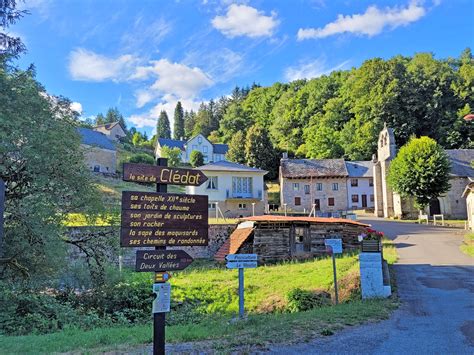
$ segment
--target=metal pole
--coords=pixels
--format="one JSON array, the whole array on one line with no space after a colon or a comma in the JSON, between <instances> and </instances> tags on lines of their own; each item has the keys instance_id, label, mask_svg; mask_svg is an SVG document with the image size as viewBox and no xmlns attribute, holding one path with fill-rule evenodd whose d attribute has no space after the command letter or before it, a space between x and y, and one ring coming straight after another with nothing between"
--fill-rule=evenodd
<instances>
[{"instance_id":1,"label":"metal pole","mask_svg":"<svg viewBox=\"0 0 474 355\"><path fill-rule=\"evenodd\" d=\"M239 318L242 319L244 318L244 269L242 268L237 269L239 270Z\"/></svg>"},{"instance_id":2,"label":"metal pole","mask_svg":"<svg viewBox=\"0 0 474 355\"><path fill-rule=\"evenodd\" d=\"M284 211L286 217L287 215L287 205L285 202L284 207Z\"/></svg>"},{"instance_id":3,"label":"metal pole","mask_svg":"<svg viewBox=\"0 0 474 355\"><path fill-rule=\"evenodd\" d=\"M0 257L4 256L3 255L3 238L4 230L3 226L4 222L4 215L5 195L5 185L4 181L0 178Z\"/></svg>"},{"instance_id":4,"label":"metal pole","mask_svg":"<svg viewBox=\"0 0 474 355\"><path fill-rule=\"evenodd\" d=\"M252 215L255 216L255 204L253 201L252 206Z\"/></svg>"},{"instance_id":5,"label":"metal pole","mask_svg":"<svg viewBox=\"0 0 474 355\"><path fill-rule=\"evenodd\" d=\"M333 272L334 280L335 296L336 306L338 303L338 288L337 281L336 264L335 255L336 254L332 253Z\"/></svg>"},{"instance_id":6,"label":"metal pole","mask_svg":"<svg viewBox=\"0 0 474 355\"><path fill-rule=\"evenodd\" d=\"M153 355L165 355L165 312L161 313L153 313ZM167 192L167 184L157 184L156 189L157 192ZM167 166L167 158L158 158L155 163L159 166ZM166 250L166 246L159 246L154 248L156 250ZM155 273L155 278L154 282L157 283L156 277L157 273Z\"/></svg>"},{"instance_id":7,"label":"metal pole","mask_svg":"<svg viewBox=\"0 0 474 355\"><path fill-rule=\"evenodd\" d=\"M218 221L219 217L219 206L218 204L220 203L216 202L215 204L216 208L216 221Z\"/></svg>"}]
</instances>

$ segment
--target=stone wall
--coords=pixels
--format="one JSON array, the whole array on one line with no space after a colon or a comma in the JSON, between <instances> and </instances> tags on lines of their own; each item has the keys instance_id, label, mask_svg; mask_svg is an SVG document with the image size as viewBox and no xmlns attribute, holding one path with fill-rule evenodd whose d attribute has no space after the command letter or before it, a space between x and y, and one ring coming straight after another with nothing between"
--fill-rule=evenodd
<instances>
[{"instance_id":1,"label":"stone wall","mask_svg":"<svg viewBox=\"0 0 474 355\"><path fill-rule=\"evenodd\" d=\"M106 251L109 261L117 263L121 254L123 264L129 266L134 266L136 251L140 249L154 249L153 247L147 248L118 248L120 228L116 226L111 227L77 227L69 228L68 233L71 237L77 238L86 233L98 233L109 240L108 247ZM217 251L222 245L236 227L235 224L214 224L209 226L209 245L196 247L168 247L169 250L175 249L184 250L194 258L211 259ZM69 256L72 259L77 259L84 256L77 247L71 245Z\"/></svg>"}]
</instances>

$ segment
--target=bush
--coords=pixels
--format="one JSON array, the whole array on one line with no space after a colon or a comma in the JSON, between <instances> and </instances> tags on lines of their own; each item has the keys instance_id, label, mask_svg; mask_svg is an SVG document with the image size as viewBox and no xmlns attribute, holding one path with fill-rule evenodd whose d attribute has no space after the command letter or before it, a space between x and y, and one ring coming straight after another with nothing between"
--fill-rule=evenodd
<instances>
[{"instance_id":1,"label":"bush","mask_svg":"<svg viewBox=\"0 0 474 355\"><path fill-rule=\"evenodd\" d=\"M203 154L199 151L195 150L193 150L190 155L190 159L189 160L192 167L196 167L201 166L204 164L204 158Z\"/></svg>"},{"instance_id":2,"label":"bush","mask_svg":"<svg viewBox=\"0 0 474 355\"><path fill-rule=\"evenodd\" d=\"M133 155L128 159L130 163L140 163L154 165L155 161L155 160L151 155L144 153L138 153Z\"/></svg>"},{"instance_id":3,"label":"bush","mask_svg":"<svg viewBox=\"0 0 474 355\"><path fill-rule=\"evenodd\" d=\"M287 309L291 313L295 312L306 311L315 308L326 306L331 304L331 298L330 294L324 291L319 291L303 290L299 288L295 288L288 292L287 297L288 302Z\"/></svg>"}]
</instances>

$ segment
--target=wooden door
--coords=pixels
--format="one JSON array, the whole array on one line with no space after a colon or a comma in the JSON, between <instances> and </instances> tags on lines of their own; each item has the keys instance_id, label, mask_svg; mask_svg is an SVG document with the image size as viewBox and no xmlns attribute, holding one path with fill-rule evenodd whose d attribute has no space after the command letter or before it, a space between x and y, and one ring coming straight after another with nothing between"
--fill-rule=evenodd
<instances>
[{"instance_id":1,"label":"wooden door","mask_svg":"<svg viewBox=\"0 0 474 355\"><path fill-rule=\"evenodd\" d=\"M314 202L315 206L315 210L318 211L320 211L320 199L315 199Z\"/></svg>"},{"instance_id":2,"label":"wooden door","mask_svg":"<svg viewBox=\"0 0 474 355\"><path fill-rule=\"evenodd\" d=\"M367 195L361 195L362 199L362 207L365 208L367 207Z\"/></svg>"}]
</instances>

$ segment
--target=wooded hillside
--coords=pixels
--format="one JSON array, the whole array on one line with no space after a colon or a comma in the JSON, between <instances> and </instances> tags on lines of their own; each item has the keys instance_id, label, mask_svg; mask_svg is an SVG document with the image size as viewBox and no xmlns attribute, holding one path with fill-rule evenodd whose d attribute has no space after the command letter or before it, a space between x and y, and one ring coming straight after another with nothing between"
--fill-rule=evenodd
<instances>
[{"instance_id":1,"label":"wooded hillside","mask_svg":"<svg viewBox=\"0 0 474 355\"><path fill-rule=\"evenodd\" d=\"M230 143L233 136L241 129L244 134L255 124L268 130L272 144L276 150L287 150L298 157L319 158L331 158L342 157L352 160L369 159L376 150L378 134L385 122L394 129L397 145L404 145L412 135L426 135L432 137L445 148L474 148L474 133L462 117L474 110L474 62L470 48L466 50L456 59L436 60L431 53L419 53L412 57L397 56L387 60L376 58L365 61L359 68L333 72L329 75L307 80L299 80L287 84L277 83L269 87L254 85L248 89L235 89L230 98L221 98L216 104L213 100L209 105L202 104L198 114L185 112L185 122L187 134L198 130L207 133L212 141ZM211 122L213 127L207 127L206 122Z\"/></svg>"}]
</instances>

